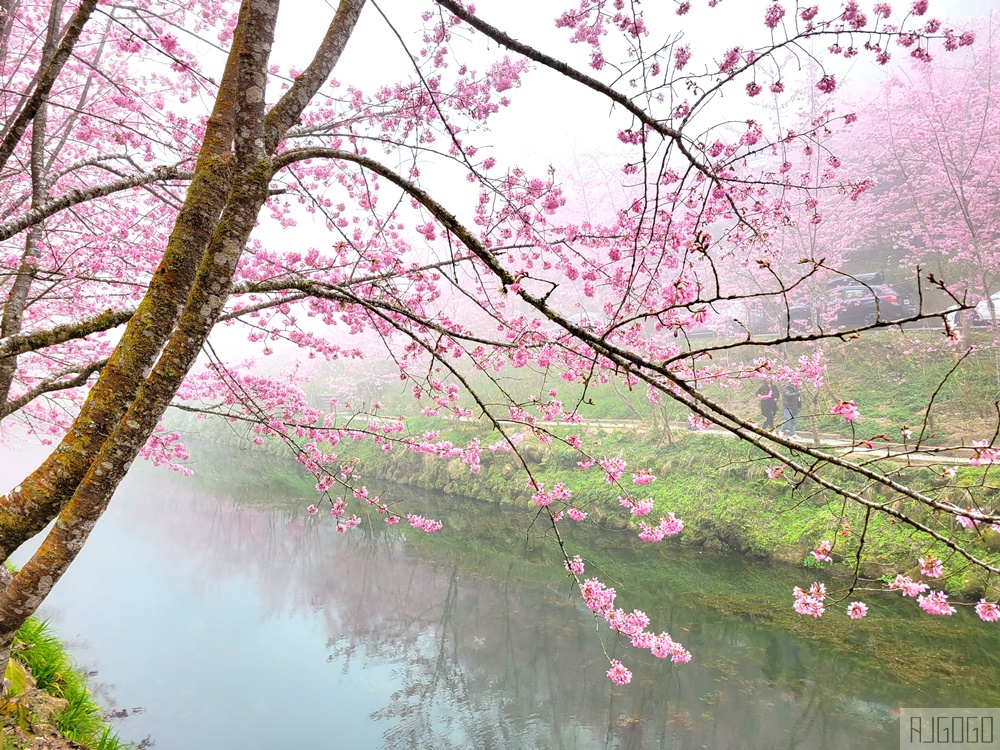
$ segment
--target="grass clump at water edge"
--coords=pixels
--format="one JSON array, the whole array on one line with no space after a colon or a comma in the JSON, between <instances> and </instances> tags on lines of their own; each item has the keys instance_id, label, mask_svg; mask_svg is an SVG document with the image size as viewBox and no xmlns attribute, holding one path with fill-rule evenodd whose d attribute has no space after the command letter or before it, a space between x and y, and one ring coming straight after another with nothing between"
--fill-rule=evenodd
<instances>
[{"instance_id":1,"label":"grass clump at water edge","mask_svg":"<svg viewBox=\"0 0 1000 750\"><path fill-rule=\"evenodd\" d=\"M7 675L12 687L0 702L4 723L4 749L35 746L32 739L36 730L49 722L64 738L78 744L61 744L49 742L50 747L82 747L91 750L125 750L134 747L119 741L113 729L105 720L102 708L93 698L87 688L85 675L75 664L46 621L32 616L18 632Z\"/></svg>"}]
</instances>

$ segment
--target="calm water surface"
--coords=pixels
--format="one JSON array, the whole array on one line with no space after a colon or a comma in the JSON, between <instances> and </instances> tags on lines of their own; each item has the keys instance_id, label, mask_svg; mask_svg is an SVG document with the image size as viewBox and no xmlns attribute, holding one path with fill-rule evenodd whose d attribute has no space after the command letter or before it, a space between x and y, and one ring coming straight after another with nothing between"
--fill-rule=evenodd
<instances>
[{"instance_id":1,"label":"calm water surface","mask_svg":"<svg viewBox=\"0 0 1000 750\"><path fill-rule=\"evenodd\" d=\"M991 705L999 689L988 676L971 685L968 675L925 669L941 636L933 631L915 645L895 650L898 632L851 631L809 637L768 621L751 604L777 590L791 605L790 587L806 576L665 546L655 560L624 547L616 556L636 560L627 570L642 584L628 583L626 607L646 607L656 630L666 629L695 654L690 665L671 665L619 645L596 626L575 596L542 532L525 532L531 518L478 507L432 539L373 524L338 535L327 517L309 517L302 502L247 502L249 495L269 495L264 481L226 489L136 466L76 563L54 590L43 611L94 679L101 699L126 716L115 721L124 740L150 739L157 748L666 748L682 750L709 748L897 748L896 709L902 705ZM966 618L953 661L997 658L997 637ZM610 655L625 659L635 674L632 685L617 689L607 680L601 636ZM6 455L3 477L12 480L25 463ZM424 496L417 499L448 520L440 504L458 501ZM748 581L720 593L719 584Z\"/></svg>"}]
</instances>

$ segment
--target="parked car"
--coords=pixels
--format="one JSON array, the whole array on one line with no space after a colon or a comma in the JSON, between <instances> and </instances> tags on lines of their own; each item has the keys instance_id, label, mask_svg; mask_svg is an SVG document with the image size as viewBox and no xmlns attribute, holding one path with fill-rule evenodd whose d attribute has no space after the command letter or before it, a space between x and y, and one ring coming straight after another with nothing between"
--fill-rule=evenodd
<instances>
[{"instance_id":1,"label":"parked car","mask_svg":"<svg viewBox=\"0 0 1000 750\"><path fill-rule=\"evenodd\" d=\"M827 289L831 290L837 287L846 286L866 286L875 287L884 283L884 274L881 272L868 272L851 275L853 276L838 276L835 278L827 281Z\"/></svg>"},{"instance_id":2,"label":"parked car","mask_svg":"<svg viewBox=\"0 0 1000 750\"><path fill-rule=\"evenodd\" d=\"M855 283L830 285L826 294L825 310L820 324L823 329L848 329L872 325L878 322L889 323L899 321L916 313L917 307L907 290L892 285L871 283L881 278L881 274L865 274L857 276L869 286ZM786 315L784 311L772 316L760 314L751 320L751 333L772 333L785 330L790 320L791 333L801 333L812 329L814 306L810 301L790 306ZM873 277L870 282L865 276Z\"/></svg>"},{"instance_id":3,"label":"parked car","mask_svg":"<svg viewBox=\"0 0 1000 750\"><path fill-rule=\"evenodd\" d=\"M975 327L988 327L996 323L1000 323L1000 292L996 292L987 300L981 300L971 312L971 324ZM947 318L950 324L956 328L960 327L959 310L948 314ZM992 311L991 309L990 302L992 302Z\"/></svg>"}]
</instances>

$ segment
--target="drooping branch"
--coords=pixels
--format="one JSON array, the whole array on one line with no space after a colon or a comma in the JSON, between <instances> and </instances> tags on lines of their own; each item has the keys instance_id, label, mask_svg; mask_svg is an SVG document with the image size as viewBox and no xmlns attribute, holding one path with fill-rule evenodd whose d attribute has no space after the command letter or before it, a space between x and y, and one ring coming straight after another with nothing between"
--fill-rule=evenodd
<instances>
[{"instance_id":1,"label":"drooping branch","mask_svg":"<svg viewBox=\"0 0 1000 750\"><path fill-rule=\"evenodd\" d=\"M650 385L674 400L679 400L698 414L714 422L798 471L809 472L808 468L780 452L777 446L843 469L855 475L884 485L932 510L955 514L957 510L952 504L937 500L871 468L777 436L742 418L687 382L662 363L647 360L570 321L549 306L547 301L522 289L519 294L523 300L608 361L639 376ZM421 188L373 159L343 150L315 147L288 151L274 160L277 169L307 158L329 158L352 162L387 179L416 200L493 272L506 287L515 283L515 277L458 219ZM893 516L915 529L945 543L972 562L992 572L1000 572L986 562L974 556L959 545L908 515L869 500L816 474L815 478L824 487L846 498Z\"/></svg>"}]
</instances>

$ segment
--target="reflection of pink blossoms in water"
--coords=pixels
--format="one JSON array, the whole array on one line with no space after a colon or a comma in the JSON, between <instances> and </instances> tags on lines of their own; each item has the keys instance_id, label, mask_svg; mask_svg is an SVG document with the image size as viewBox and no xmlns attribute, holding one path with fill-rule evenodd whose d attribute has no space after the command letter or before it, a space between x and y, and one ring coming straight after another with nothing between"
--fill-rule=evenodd
<instances>
[{"instance_id":1,"label":"reflection of pink blossoms in water","mask_svg":"<svg viewBox=\"0 0 1000 750\"><path fill-rule=\"evenodd\" d=\"M851 602L847 609L849 615L851 619L860 619L866 617L868 609L867 605L861 602Z\"/></svg>"},{"instance_id":2,"label":"reflection of pink blossoms in water","mask_svg":"<svg viewBox=\"0 0 1000 750\"><path fill-rule=\"evenodd\" d=\"M919 562L921 567L921 574L931 578L938 578L942 576L943 572L943 565L942 561L932 556L925 558L919 558Z\"/></svg>"},{"instance_id":3,"label":"reflection of pink blossoms in water","mask_svg":"<svg viewBox=\"0 0 1000 750\"><path fill-rule=\"evenodd\" d=\"M584 564L580 556L576 555L570 560L564 561L564 565L567 571L577 575L582 575L584 572Z\"/></svg>"},{"instance_id":4,"label":"reflection of pink blossoms in water","mask_svg":"<svg viewBox=\"0 0 1000 750\"><path fill-rule=\"evenodd\" d=\"M443 524L441 522L430 519L426 519L420 515L410 514L406 516L412 528L423 530L429 533L438 531L443 528Z\"/></svg>"},{"instance_id":5,"label":"reflection of pink blossoms in water","mask_svg":"<svg viewBox=\"0 0 1000 750\"><path fill-rule=\"evenodd\" d=\"M929 589L928 584L914 582L909 576L898 574L895 580L889 584L889 590L901 590L904 596L911 597L916 596Z\"/></svg>"},{"instance_id":6,"label":"reflection of pink blossoms in water","mask_svg":"<svg viewBox=\"0 0 1000 750\"><path fill-rule=\"evenodd\" d=\"M918 597L918 605L925 611L931 614L950 616L956 612L955 608L949 605L947 601L947 595L940 591L936 591L926 595L922 595Z\"/></svg>"},{"instance_id":7,"label":"reflection of pink blossoms in water","mask_svg":"<svg viewBox=\"0 0 1000 750\"><path fill-rule=\"evenodd\" d=\"M823 540L811 554L812 554L815 559L820 562L832 562L832 558L829 553L832 551L832 543L828 540Z\"/></svg>"},{"instance_id":8,"label":"reflection of pink blossoms in water","mask_svg":"<svg viewBox=\"0 0 1000 750\"><path fill-rule=\"evenodd\" d=\"M795 597L794 610L800 614L813 616L818 618L825 612L823 603L826 593L824 584L815 581L807 592L798 587L793 588L793 593Z\"/></svg>"},{"instance_id":9,"label":"reflection of pink blossoms in water","mask_svg":"<svg viewBox=\"0 0 1000 750\"><path fill-rule=\"evenodd\" d=\"M859 417L859 413L854 400L843 401L832 409L832 413L841 415L849 422L853 421Z\"/></svg>"},{"instance_id":10,"label":"reflection of pink blossoms in water","mask_svg":"<svg viewBox=\"0 0 1000 750\"><path fill-rule=\"evenodd\" d=\"M617 660L610 660L611 667L607 673L608 677L617 685L625 685L631 682L632 677L632 673Z\"/></svg>"},{"instance_id":11,"label":"reflection of pink blossoms in water","mask_svg":"<svg viewBox=\"0 0 1000 750\"><path fill-rule=\"evenodd\" d=\"M994 622L1000 620L1000 608L996 603L988 602L982 598L975 608L977 614L983 621L990 622Z\"/></svg>"}]
</instances>

